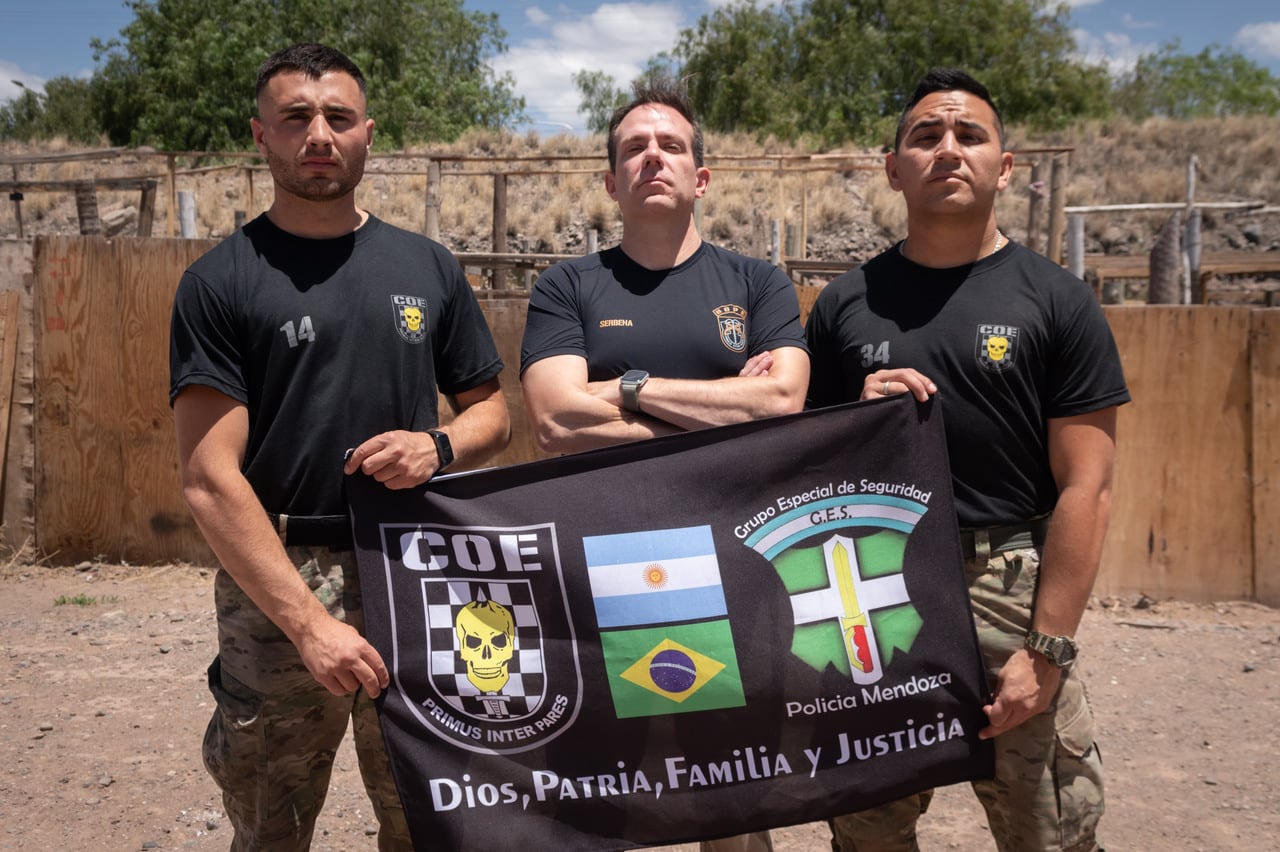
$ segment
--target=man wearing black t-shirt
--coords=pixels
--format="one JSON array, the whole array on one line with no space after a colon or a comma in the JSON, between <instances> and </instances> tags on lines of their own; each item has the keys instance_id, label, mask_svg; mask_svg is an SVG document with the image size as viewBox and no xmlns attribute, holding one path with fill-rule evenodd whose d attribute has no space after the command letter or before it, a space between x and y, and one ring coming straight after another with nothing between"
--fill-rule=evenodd
<instances>
[{"instance_id":1,"label":"man wearing black t-shirt","mask_svg":"<svg viewBox=\"0 0 1280 852\"><path fill-rule=\"evenodd\" d=\"M907 202L907 239L827 286L815 304L807 329L813 360L809 400L814 407L909 392L922 402L936 394L941 401L972 607L993 696L981 738L996 738L996 778L973 783L1000 849L1081 852L1097 848L1096 826L1103 809L1101 765L1081 676L1072 666L1077 650L1074 639L1096 576L1110 511L1117 407L1129 400L1116 347L1091 288L1050 262L1009 240L997 227L993 201L1012 173L1013 155L1003 149L1003 124L986 88L964 72L948 69L929 72L901 116L894 151L885 158L888 180ZM931 790L831 822L837 852L916 849L916 819L928 808Z\"/></svg>"},{"instance_id":2,"label":"man wearing black t-shirt","mask_svg":"<svg viewBox=\"0 0 1280 852\"><path fill-rule=\"evenodd\" d=\"M703 166L703 138L685 96L668 81L637 89L635 100L613 113L608 136L609 169L604 188L619 205L624 230L620 246L552 267L539 279L530 297L521 361L523 395L539 446L550 451L571 452L801 410L809 370L796 293L787 276L774 266L702 242L694 223L694 202L705 194L711 173ZM755 852L772 848L768 831L702 843L704 850Z\"/></svg>"},{"instance_id":3,"label":"man wearing black t-shirt","mask_svg":"<svg viewBox=\"0 0 1280 852\"><path fill-rule=\"evenodd\" d=\"M385 224L354 204L372 134L362 73L345 55L318 44L289 47L268 58L259 71L253 137L271 170L276 192L270 210L203 256L185 272L175 297L171 338L171 386L184 498L221 567L215 580L220 652L208 672L216 708L204 738L204 761L218 785L235 833L231 849L306 850L327 791L334 754L351 721L362 775L379 823L378 849L413 849L392 777L372 699L389 684L388 667L362 635L363 617L342 478L361 470L393 489L416 487L452 462L475 464L503 447L508 437L508 415L497 377L502 365L477 303L456 261L442 246ZM458 415L445 429L436 429L438 390L447 396Z\"/></svg>"}]
</instances>

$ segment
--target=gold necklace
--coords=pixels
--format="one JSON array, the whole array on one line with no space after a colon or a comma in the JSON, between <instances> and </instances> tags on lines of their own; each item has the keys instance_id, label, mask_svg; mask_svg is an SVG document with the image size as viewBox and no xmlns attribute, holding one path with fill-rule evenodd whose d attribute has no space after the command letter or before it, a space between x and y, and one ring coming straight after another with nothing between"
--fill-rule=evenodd
<instances>
[{"instance_id":1,"label":"gold necklace","mask_svg":"<svg viewBox=\"0 0 1280 852\"><path fill-rule=\"evenodd\" d=\"M1001 230L997 228L996 235L995 245L989 254L982 256L985 257L996 254L1007 242L1007 238L1003 234ZM907 239L903 239L897 246L899 254L905 258L905 247L907 243Z\"/></svg>"}]
</instances>

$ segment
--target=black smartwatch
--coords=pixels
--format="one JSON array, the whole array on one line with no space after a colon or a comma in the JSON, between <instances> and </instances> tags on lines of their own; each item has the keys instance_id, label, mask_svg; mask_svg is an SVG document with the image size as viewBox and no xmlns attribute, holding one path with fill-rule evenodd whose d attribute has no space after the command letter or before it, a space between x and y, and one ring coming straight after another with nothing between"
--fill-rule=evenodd
<instances>
[{"instance_id":1,"label":"black smartwatch","mask_svg":"<svg viewBox=\"0 0 1280 852\"><path fill-rule=\"evenodd\" d=\"M427 432L432 438L435 444L438 460L437 474L445 470L454 461L454 457L450 441L448 435L442 431L436 430L427 430Z\"/></svg>"},{"instance_id":2,"label":"black smartwatch","mask_svg":"<svg viewBox=\"0 0 1280 852\"><path fill-rule=\"evenodd\" d=\"M649 378L649 373L643 370L627 370L620 379L620 388L623 408L632 412L640 412L638 395L640 390Z\"/></svg>"}]
</instances>

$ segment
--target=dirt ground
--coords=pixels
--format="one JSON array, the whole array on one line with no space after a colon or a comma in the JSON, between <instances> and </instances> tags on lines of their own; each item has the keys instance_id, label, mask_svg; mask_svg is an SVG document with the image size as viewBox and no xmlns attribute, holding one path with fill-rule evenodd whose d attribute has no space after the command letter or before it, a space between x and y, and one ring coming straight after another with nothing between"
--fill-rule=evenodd
<instances>
[{"instance_id":1,"label":"dirt ground","mask_svg":"<svg viewBox=\"0 0 1280 852\"><path fill-rule=\"evenodd\" d=\"M213 651L212 570L189 566L135 567L84 564L77 567L0 565L0 850L211 850L228 848L231 837L216 791L200 763L200 739L212 705L202 678ZM1239 602L1210 605L1140 600L1093 602L1080 635L1108 774L1107 847L1111 850L1272 850L1280 848L1280 610ZM374 850L373 825L349 740L338 755L332 791L318 827L314 850ZM983 815L966 787L941 790L921 828L924 849L992 850ZM825 825L809 824L774 831L779 852L815 852L830 849Z\"/></svg>"}]
</instances>

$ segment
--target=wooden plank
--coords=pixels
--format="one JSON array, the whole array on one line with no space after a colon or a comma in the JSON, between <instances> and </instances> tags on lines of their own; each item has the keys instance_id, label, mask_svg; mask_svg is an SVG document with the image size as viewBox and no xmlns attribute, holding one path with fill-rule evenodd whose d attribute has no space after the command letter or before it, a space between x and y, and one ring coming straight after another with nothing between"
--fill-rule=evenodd
<instances>
[{"instance_id":1,"label":"wooden plank","mask_svg":"<svg viewBox=\"0 0 1280 852\"><path fill-rule=\"evenodd\" d=\"M522 463L548 457L553 454L540 451L526 415L519 378L520 350L526 321L527 299L523 298L481 299L480 304L504 364L504 368L499 378L507 404L512 430L511 441L504 451L485 463L484 468ZM442 397L440 401L441 423L448 423L452 418L452 414Z\"/></svg>"},{"instance_id":2,"label":"wooden plank","mask_svg":"<svg viewBox=\"0 0 1280 852\"><path fill-rule=\"evenodd\" d=\"M0 192L48 192L75 191L79 185L86 183L91 184L97 189L108 190L142 190L150 180L154 180L161 176L149 176L121 177L114 178L104 177L96 177L86 180L20 181L0 181Z\"/></svg>"},{"instance_id":3,"label":"wooden plank","mask_svg":"<svg viewBox=\"0 0 1280 852\"><path fill-rule=\"evenodd\" d=\"M1265 252L1209 252L1201 255L1200 268L1202 276L1247 274L1256 273L1260 274L1280 271L1280 254ZM1109 278L1146 278L1149 273L1150 258L1148 254L1134 255L1101 255L1091 254L1085 256L1085 268Z\"/></svg>"},{"instance_id":4,"label":"wooden plank","mask_svg":"<svg viewBox=\"0 0 1280 852\"><path fill-rule=\"evenodd\" d=\"M806 323L809 315L819 295L825 287L821 285L798 285L795 287L800 309L800 319L802 324Z\"/></svg>"},{"instance_id":5,"label":"wooden plank","mask_svg":"<svg viewBox=\"0 0 1280 852\"><path fill-rule=\"evenodd\" d=\"M123 491L130 498L120 503L120 551L139 561L192 560L190 556L209 552L182 498L172 415L168 401L169 375L168 327L173 297L183 270L217 241L146 241L144 252L132 250L127 239L113 243L113 265L121 285L117 293L121 323L115 344L119 349L123 375L127 377L126 393L111 402L120 419L119 435L126 464L123 470Z\"/></svg>"},{"instance_id":6,"label":"wooden plank","mask_svg":"<svg viewBox=\"0 0 1280 852\"><path fill-rule=\"evenodd\" d=\"M117 282L106 254L106 242L100 239L40 238L35 239L34 323L35 327L36 545L44 551L72 561L101 554L115 558L118 544L118 487L124 470L118 442L112 440L108 398L123 391L118 349L102 348L99 343L120 325L114 300L94 300L93 282Z\"/></svg>"},{"instance_id":7,"label":"wooden plank","mask_svg":"<svg viewBox=\"0 0 1280 852\"><path fill-rule=\"evenodd\" d=\"M1276 440L1280 433L1280 310L1257 310L1252 312L1251 358L1252 410L1251 453L1252 457L1254 579L1257 601L1273 606L1280 606L1280 440Z\"/></svg>"},{"instance_id":8,"label":"wooden plank","mask_svg":"<svg viewBox=\"0 0 1280 852\"><path fill-rule=\"evenodd\" d=\"M35 250L36 494L36 546L57 556L57 561L73 561L98 556L137 562L165 561L192 553L195 542L203 547L181 499L167 397L167 312L178 277L189 262L212 245L212 241L107 241L99 238L39 237Z\"/></svg>"},{"instance_id":9,"label":"wooden plank","mask_svg":"<svg viewBox=\"0 0 1280 852\"><path fill-rule=\"evenodd\" d=\"M0 293L0 338L0 458L6 458L8 453L8 441L11 409L18 356L18 346L20 311L20 295L18 291L11 290Z\"/></svg>"},{"instance_id":10,"label":"wooden plank","mask_svg":"<svg viewBox=\"0 0 1280 852\"><path fill-rule=\"evenodd\" d=\"M1138 593L1196 601L1248 598L1254 595L1252 546L1253 518L1248 440L1253 431L1250 418L1249 309L1220 307L1109 307L1103 308L1116 336L1133 400L1119 411L1117 467L1112 521L1096 590L1099 595L1130 595Z\"/></svg>"},{"instance_id":11,"label":"wooden plank","mask_svg":"<svg viewBox=\"0 0 1280 852\"><path fill-rule=\"evenodd\" d=\"M7 451L3 461L2 524L0 528L0 542L15 553L34 541L34 446L32 426L32 318L30 293L32 288L32 243L25 240L0 239L0 290L16 292L19 296L17 343L17 354L7 430Z\"/></svg>"}]
</instances>

